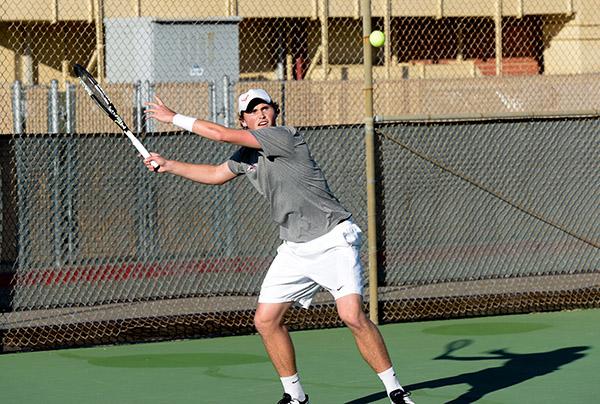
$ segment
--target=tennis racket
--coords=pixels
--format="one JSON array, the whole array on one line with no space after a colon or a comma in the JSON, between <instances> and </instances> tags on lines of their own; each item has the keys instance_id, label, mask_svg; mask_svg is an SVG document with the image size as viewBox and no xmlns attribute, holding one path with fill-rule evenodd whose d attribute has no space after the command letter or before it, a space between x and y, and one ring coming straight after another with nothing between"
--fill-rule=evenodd
<instances>
[{"instance_id":1,"label":"tennis racket","mask_svg":"<svg viewBox=\"0 0 600 404\"><path fill-rule=\"evenodd\" d=\"M148 151L140 141L131 131L120 116L115 107L98 83L88 71L82 66L78 64L74 64L74 70L86 91L97 104L121 129L141 155L145 158L149 157L150 153ZM151 161L154 171L158 171L160 167L155 161Z\"/></svg>"},{"instance_id":2,"label":"tennis racket","mask_svg":"<svg viewBox=\"0 0 600 404\"><path fill-rule=\"evenodd\" d=\"M440 355L434 359L445 359L455 352L472 344L472 340L462 339L460 340L456 340L451 342L446 345L446 352L441 355Z\"/></svg>"}]
</instances>

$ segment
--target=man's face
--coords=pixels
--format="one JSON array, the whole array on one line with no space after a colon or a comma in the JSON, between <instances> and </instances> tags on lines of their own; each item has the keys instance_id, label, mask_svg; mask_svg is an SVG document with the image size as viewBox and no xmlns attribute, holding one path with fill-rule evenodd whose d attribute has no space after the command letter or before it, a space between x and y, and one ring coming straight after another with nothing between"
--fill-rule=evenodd
<instances>
[{"instance_id":1,"label":"man's face","mask_svg":"<svg viewBox=\"0 0 600 404\"><path fill-rule=\"evenodd\" d=\"M276 113L274 108L270 104L264 103L258 103L252 110L248 112L243 112L243 116L240 123L248 129L252 130L275 126L276 122Z\"/></svg>"}]
</instances>

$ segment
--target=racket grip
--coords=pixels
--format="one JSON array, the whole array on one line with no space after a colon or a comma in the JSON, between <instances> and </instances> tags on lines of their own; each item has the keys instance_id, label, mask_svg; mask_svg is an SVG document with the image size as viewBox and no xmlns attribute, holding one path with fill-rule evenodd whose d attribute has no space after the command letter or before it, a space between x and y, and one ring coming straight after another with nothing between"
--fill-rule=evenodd
<instances>
[{"instance_id":1,"label":"racket grip","mask_svg":"<svg viewBox=\"0 0 600 404\"><path fill-rule=\"evenodd\" d=\"M130 140L134 146L142 156L142 157L146 158L150 157L150 153L148 151L138 139L129 131L125 131L125 133ZM157 162L153 161L150 162L150 163L154 169L155 172L158 172L160 166Z\"/></svg>"}]
</instances>

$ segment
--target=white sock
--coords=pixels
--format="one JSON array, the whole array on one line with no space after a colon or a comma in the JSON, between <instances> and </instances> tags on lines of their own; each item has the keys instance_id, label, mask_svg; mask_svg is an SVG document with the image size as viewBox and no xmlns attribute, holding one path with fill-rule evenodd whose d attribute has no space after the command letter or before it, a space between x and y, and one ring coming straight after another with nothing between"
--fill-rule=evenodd
<instances>
[{"instance_id":1,"label":"white sock","mask_svg":"<svg viewBox=\"0 0 600 404\"><path fill-rule=\"evenodd\" d=\"M393 367L390 368L382 372L377 374L383 383L386 389L388 395L393 391L399 389L403 389L399 382L394 371Z\"/></svg>"},{"instance_id":2,"label":"white sock","mask_svg":"<svg viewBox=\"0 0 600 404\"><path fill-rule=\"evenodd\" d=\"M284 388L284 392L290 394L291 397L299 401L304 401L306 397L302 387L300 381L298 374L297 373L293 375L288 377L281 377L280 379Z\"/></svg>"}]
</instances>

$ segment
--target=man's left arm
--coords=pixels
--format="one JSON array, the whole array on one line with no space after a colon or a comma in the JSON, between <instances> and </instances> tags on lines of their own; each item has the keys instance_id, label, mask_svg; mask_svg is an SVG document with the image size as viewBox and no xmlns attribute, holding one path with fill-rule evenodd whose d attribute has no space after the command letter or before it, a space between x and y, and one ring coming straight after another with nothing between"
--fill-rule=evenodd
<instances>
[{"instance_id":1,"label":"man's left arm","mask_svg":"<svg viewBox=\"0 0 600 404\"><path fill-rule=\"evenodd\" d=\"M212 122L191 117L180 115L166 106L159 97L155 97L156 102L146 102L147 107L146 115L161 122L173 124L207 139L214 141L221 142L243 146L255 149L260 149L261 145L253 134L247 130L228 128L222 125Z\"/></svg>"}]
</instances>

